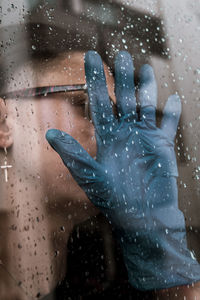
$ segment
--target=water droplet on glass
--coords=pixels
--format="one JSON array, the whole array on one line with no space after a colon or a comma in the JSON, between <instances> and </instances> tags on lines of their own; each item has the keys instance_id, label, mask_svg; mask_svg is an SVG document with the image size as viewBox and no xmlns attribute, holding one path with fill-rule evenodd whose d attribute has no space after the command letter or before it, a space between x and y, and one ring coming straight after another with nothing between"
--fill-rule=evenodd
<instances>
[{"instance_id":1,"label":"water droplet on glass","mask_svg":"<svg viewBox=\"0 0 200 300\"><path fill-rule=\"evenodd\" d=\"M193 260L196 260L194 251L190 251L191 256Z\"/></svg>"}]
</instances>

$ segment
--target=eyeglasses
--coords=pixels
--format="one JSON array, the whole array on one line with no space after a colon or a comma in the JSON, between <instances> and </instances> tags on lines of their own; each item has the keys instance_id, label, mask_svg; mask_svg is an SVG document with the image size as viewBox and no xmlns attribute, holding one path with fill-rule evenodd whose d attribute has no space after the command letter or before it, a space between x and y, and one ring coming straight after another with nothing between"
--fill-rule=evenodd
<instances>
[{"instance_id":1,"label":"eyeglasses","mask_svg":"<svg viewBox=\"0 0 200 300\"><path fill-rule=\"evenodd\" d=\"M0 97L5 100L8 99L17 99L15 98L25 99L33 97L43 96L47 96L48 94L52 94L64 92L71 92L82 91L87 94L87 85L85 84L78 84L76 85L63 85L47 86L31 88L24 89L10 92L6 93L0 94ZM85 101L85 115L90 121L91 119L91 114L89 108L89 101ZM111 98L109 97L111 102L113 102Z\"/></svg>"},{"instance_id":2,"label":"eyeglasses","mask_svg":"<svg viewBox=\"0 0 200 300\"><path fill-rule=\"evenodd\" d=\"M87 90L87 85L85 84L82 84L78 85L65 85L47 86L39 87L24 89L10 92L0 95L0 97L4 99L4 100L9 98L10 99L14 99L18 98L22 99L31 97L44 96L55 93L65 92L84 91L86 94Z\"/></svg>"},{"instance_id":3,"label":"eyeglasses","mask_svg":"<svg viewBox=\"0 0 200 300\"><path fill-rule=\"evenodd\" d=\"M16 98L25 99L35 97L42 96L46 96L49 94L53 94L65 92L71 92L82 91L87 94L87 85L85 84L80 84L78 85L65 85L47 86L31 88L30 88L14 91L2 94L0 94L0 97L5 100L8 99L18 99ZM89 120L91 120L91 116L89 108L89 101L85 101L85 117Z\"/></svg>"}]
</instances>

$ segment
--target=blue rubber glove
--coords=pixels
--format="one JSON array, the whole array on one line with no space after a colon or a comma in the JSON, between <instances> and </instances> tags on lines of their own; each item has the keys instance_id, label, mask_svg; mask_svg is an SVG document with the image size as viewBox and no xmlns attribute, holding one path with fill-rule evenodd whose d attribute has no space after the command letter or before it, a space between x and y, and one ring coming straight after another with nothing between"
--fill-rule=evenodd
<instances>
[{"instance_id":1,"label":"blue rubber glove","mask_svg":"<svg viewBox=\"0 0 200 300\"><path fill-rule=\"evenodd\" d=\"M185 224L183 215L178 208L178 198L176 178L178 175L176 159L174 148L174 140L181 111L181 104L178 95L170 96L164 109L163 116L160 129L156 125L156 113L157 89L153 70L149 65L145 65L141 68L140 75L139 100L140 104L140 117L136 112L136 100L134 88L134 70L131 56L126 52L120 52L117 56L115 62L115 89L117 100L118 117L114 116L107 89L103 66L100 56L96 52L90 51L85 56L85 68L92 118L95 128L97 147L96 160L91 157L76 140L66 133L56 129L52 129L47 132L46 137L50 144L58 153L76 181L85 192L90 200L100 209L114 227L116 235L121 245L130 283L135 287L142 290L158 289L187 284L197 281L200 277L200 268L192 254L187 248L185 233Z\"/></svg>"}]
</instances>

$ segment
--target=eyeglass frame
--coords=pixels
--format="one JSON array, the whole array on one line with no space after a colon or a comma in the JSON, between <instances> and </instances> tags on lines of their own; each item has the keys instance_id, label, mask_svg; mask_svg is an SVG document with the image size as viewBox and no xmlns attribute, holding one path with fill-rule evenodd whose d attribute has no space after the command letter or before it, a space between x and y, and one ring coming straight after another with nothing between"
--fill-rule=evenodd
<instances>
[{"instance_id":1,"label":"eyeglass frame","mask_svg":"<svg viewBox=\"0 0 200 300\"><path fill-rule=\"evenodd\" d=\"M6 98L13 99L19 98L22 99L32 97L42 96L46 96L49 94L54 94L64 92L84 91L84 93L87 93L87 84L76 84L72 85L62 85L46 86L30 88L18 90L1 94L0 93L0 97L4 100L5 103ZM90 120L92 119L91 114L89 108L89 102L88 100L85 104L85 116ZM109 97L111 101L113 100Z\"/></svg>"},{"instance_id":2,"label":"eyeglass frame","mask_svg":"<svg viewBox=\"0 0 200 300\"><path fill-rule=\"evenodd\" d=\"M0 97L4 100L5 103L6 98L13 99L19 98L21 99L42 96L46 96L49 94L54 94L64 92L84 91L84 93L87 93L87 85L85 84L75 84L73 85L64 85L46 86L38 87L23 89L5 93L1 94L0 93ZM85 104L85 115L87 119L91 120L91 116L89 110L89 105L88 100Z\"/></svg>"},{"instance_id":3,"label":"eyeglass frame","mask_svg":"<svg viewBox=\"0 0 200 300\"><path fill-rule=\"evenodd\" d=\"M64 85L46 86L38 87L23 89L5 93L1 94L0 95L4 100L7 98L11 99L18 98L23 98L39 96L45 96L48 94L50 94L62 92L68 92L79 91L84 90L82 91L87 92L87 85L85 84L76 84L74 85Z\"/></svg>"}]
</instances>

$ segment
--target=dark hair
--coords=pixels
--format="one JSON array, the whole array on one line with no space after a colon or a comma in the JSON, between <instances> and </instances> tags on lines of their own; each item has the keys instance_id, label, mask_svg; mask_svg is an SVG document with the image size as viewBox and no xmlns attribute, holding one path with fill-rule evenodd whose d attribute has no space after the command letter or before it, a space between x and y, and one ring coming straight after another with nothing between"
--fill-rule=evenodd
<instances>
[{"instance_id":1,"label":"dark hair","mask_svg":"<svg viewBox=\"0 0 200 300\"><path fill-rule=\"evenodd\" d=\"M118 50L126 50L136 57L136 64L140 65L145 62L148 62L148 58L151 54L167 57L166 43L161 40L164 35L162 28L162 21L157 17L137 11L130 7L124 7L115 1L105 0L80 0L80 6L78 10L74 6L72 1L67 1L51 4L46 1L40 1L30 12L26 14L24 23L16 26L9 26L0 30L0 35L3 31L0 53L1 54L0 71L0 89L6 81L6 73L11 74L17 66L32 58L52 58L58 55L58 53L74 50L79 51L95 50L100 54L103 59L112 69L113 65L113 58Z\"/></svg>"}]
</instances>

